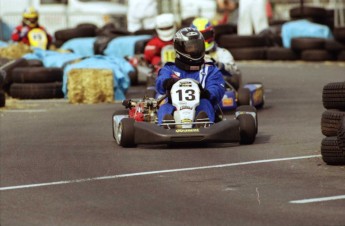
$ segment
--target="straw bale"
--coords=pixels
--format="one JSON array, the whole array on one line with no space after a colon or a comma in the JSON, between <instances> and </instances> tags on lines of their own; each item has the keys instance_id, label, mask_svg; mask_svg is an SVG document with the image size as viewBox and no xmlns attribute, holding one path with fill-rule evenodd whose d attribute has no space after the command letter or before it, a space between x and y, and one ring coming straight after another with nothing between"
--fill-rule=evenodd
<instances>
[{"instance_id":1,"label":"straw bale","mask_svg":"<svg viewBox=\"0 0 345 226\"><path fill-rule=\"evenodd\" d=\"M114 101L114 96L113 73L111 70L105 69L71 69L68 74L68 82L67 86L68 92L67 96L70 103L81 103L90 104L103 102L107 102L109 103Z\"/></svg>"},{"instance_id":2,"label":"straw bale","mask_svg":"<svg viewBox=\"0 0 345 226\"><path fill-rule=\"evenodd\" d=\"M0 48L0 57L2 57L12 59L18 59L22 57L24 55L32 52L32 49L28 45L21 43L14 43L4 47Z\"/></svg>"}]
</instances>

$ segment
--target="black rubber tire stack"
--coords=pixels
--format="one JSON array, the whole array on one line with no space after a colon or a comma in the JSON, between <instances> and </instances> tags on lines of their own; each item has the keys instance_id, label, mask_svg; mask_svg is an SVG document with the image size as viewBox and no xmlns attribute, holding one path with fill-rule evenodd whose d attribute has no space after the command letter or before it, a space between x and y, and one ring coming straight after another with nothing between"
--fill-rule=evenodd
<instances>
[{"instance_id":1,"label":"black rubber tire stack","mask_svg":"<svg viewBox=\"0 0 345 226\"><path fill-rule=\"evenodd\" d=\"M338 28L334 28L333 32L335 40L335 43L336 41L338 45L337 52L337 60L340 61L345 61L345 27L336 27Z\"/></svg>"},{"instance_id":2,"label":"black rubber tire stack","mask_svg":"<svg viewBox=\"0 0 345 226\"><path fill-rule=\"evenodd\" d=\"M225 48L229 50L233 56L235 60L265 60L266 58L266 40L264 37L258 36L251 36L229 35L222 35L219 39L219 46Z\"/></svg>"},{"instance_id":3,"label":"black rubber tire stack","mask_svg":"<svg viewBox=\"0 0 345 226\"><path fill-rule=\"evenodd\" d=\"M13 83L11 84L9 93L13 98L24 99L44 99L59 98L63 98L62 88L62 84L63 72L61 68L55 68L33 67L16 67L12 72L12 79Z\"/></svg>"},{"instance_id":4,"label":"black rubber tire stack","mask_svg":"<svg viewBox=\"0 0 345 226\"><path fill-rule=\"evenodd\" d=\"M74 38L87 37L95 37L96 35L97 26L90 24L81 24L74 28L63 29L59 30L54 33L55 41L54 43L57 48L61 47L63 44L64 43L69 40Z\"/></svg>"},{"instance_id":5,"label":"black rubber tire stack","mask_svg":"<svg viewBox=\"0 0 345 226\"><path fill-rule=\"evenodd\" d=\"M321 143L321 153L323 161L329 165L345 165L345 81L343 82L338 82L330 83L326 84L323 88L322 99L323 105L326 110L323 113L321 119L321 131L324 136L326 136Z\"/></svg>"}]
</instances>

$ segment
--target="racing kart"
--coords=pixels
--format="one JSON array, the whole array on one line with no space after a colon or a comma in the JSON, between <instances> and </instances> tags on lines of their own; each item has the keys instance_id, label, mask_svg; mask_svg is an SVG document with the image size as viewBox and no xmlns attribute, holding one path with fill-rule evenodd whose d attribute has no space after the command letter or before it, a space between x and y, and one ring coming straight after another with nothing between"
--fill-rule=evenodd
<instances>
[{"instance_id":1,"label":"racing kart","mask_svg":"<svg viewBox=\"0 0 345 226\"><path fill-rule=\"evenodd\" d=\"M139 144L163 144L186 143L229 143L252 144L255 140L258 129L257 116L256 109L251 106L242 106L237 109L233 119L225 119L223 115L218 113L215 122L208 120L199 121L195 119L195 110L200 102L200 89L197 81L190 79L180 79L172 87L170 91L170 96L171 102L176 109L174 113L174 120L170 121L164 121L159 125L157 121L157 111L160 105L167 99L168 94L159 99L148 97L141 99L132 99L123 101L123 105L129 108L125 111L115 112L112 117L112 122L113 136L118 145L125 147L133 147Z\"/></svg>"},{"instance_id":2,"label":"racing kart","mask_svg":"<svg viewBox=\"0 0 345 226\"><path fill-rule=\"evenodd\" d=\"M225 85L226 91L224 95L220 104L221 109L224 110L235 110L237 107L245 105L249 105L254 107L258 109L263 107L265 102L264 89L263 84L259 82L252 83L248 83L243 86L238 88L237 91L226 79L225 81Z\"/></svg>"}]
</instances>

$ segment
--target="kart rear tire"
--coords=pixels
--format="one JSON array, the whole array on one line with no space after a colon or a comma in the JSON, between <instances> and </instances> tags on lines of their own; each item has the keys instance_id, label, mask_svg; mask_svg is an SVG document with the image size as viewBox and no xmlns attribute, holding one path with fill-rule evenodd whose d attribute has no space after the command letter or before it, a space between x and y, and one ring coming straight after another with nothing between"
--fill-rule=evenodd
<instances>
[{"instance_id":1,"label":"kart rear tire","mask_svg":"<svg viewBox=\"0 0 345 226\"><path fill-rule=\"evenodd\" d=\"M345 82L332 82L334 83L329 83L324 86L323 89L322 97L323 105L326 109L336 109L345 110Z\"/></svg>"},{"instance_id":2,"label":"kart rear tire","mask_svg":"<svg viewBox=\"0 0 345 226\"><path fill-rule=\"evenodd\" d=\"M119 125L119 131L118 131L120 134L119 141L119 145L123 147L135 147L135 140L134 142L135 135L135 131L134 124L135 120L131 118L125 118L123 119L122 119Z\"/></svg>"},{"instance_id":3,"label":"kart rear tire","mask_svg":"<svg viewBox=\"0 0 345 226\"><path fill-rule=\"evenodd\" d=\"M126 115L128 114L128 110L127 109L123 109L121 110L115 111L112 116L112 132L114 140L116 141L115 131L115 127L114 120L113 121L114 116L119 115Z\"/></svg>"},{"instance_id":4,"label":"kart rear tire","mask_svg":"<svg viewBox=\"0 0 345 226\"><path fill-rule=\"evenodd\" d=\"M237 117L240 123L240 144L244 144L245 145L249 144L253 144L255 140L256 136L256 129L255 120L251 115L247 114L242 114Z\"/></svg>"},{"instance_id":5,"label":"kart rear tire","mask_svg":"<svg viewBox=\"0 0 345 226\"><path fill-rule=\"evenodd\" d=\"M239 106L246 105L251 105L251 103L250 90L247 88L239 88L238 91L238 104Z\"/></svg>"},{"instance_id":6,"label":"kart rear tire","mask_svg":"<svg viewBox=\"0 0 345 226\"><path fill-rule=\"evenodd\" d=\"M258 131L258 121L257 110L254 106L246 105L242 105L244 106L240 106L236 108L236 112L242 111L245 112L254 112L256 117L255 118L255 122L256 132L257 135Z\"/></svg>"}]
</instances>

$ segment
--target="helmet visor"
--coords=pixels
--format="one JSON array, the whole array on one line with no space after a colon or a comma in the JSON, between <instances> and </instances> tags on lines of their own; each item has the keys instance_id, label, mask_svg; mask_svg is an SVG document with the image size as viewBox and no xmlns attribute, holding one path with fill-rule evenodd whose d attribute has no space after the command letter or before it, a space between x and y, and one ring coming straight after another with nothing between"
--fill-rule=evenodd
<instances>
[{"instance_id":1,"label":"helmet visor","mask_svg":"<svg viewBox=\"0 0 345 226\"><path fill-rule=\"evenodd\" d=\"M205 46L203 41L199 39L200 40L190 40L184 43L185 44L181 47L184 49L180 50L181 52L186 54L185 56L192 59L199 59L203 57L204 55L205 50Z\"/></svg>"},{"instance_id":2,"label":"helmet visor","mask_svg":"<svg viewBox=\"0 0 345 226\"><path fill-rule=\"evenodd\" d=\"M214 38L214 30L212 29L207 30L201 31L202 34L205 40L205 42L212 42Z\"/></svg>"}]
</instances>

